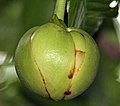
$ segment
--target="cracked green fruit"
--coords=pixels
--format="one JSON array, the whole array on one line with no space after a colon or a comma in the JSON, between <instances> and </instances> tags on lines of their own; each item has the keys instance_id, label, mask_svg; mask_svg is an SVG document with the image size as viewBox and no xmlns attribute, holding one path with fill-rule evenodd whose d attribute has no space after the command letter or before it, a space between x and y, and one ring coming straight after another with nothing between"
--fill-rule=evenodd
<instances>
[{"instance_id":1,"label":"cracked green fruit","mask_svg":"<svg viewBox=\"0 0 120 106\"><path fill-rule=\"evenodd\" d=\"M71 99L81 94L92 82L96 74L96 70L98 65L99 55L98 50L96 44L92 38L93 37L89 36L85 31L69 28L64 28L57 25L53 23L48 23L38 27L36 27L31 29L23 36L18 45L15 56L15 64L17 72L18 75L20 79L24 84L26 86L33 91L40 95L44 97L47 97L54 100L66 100Z\"/></svg>"}]
</instances>

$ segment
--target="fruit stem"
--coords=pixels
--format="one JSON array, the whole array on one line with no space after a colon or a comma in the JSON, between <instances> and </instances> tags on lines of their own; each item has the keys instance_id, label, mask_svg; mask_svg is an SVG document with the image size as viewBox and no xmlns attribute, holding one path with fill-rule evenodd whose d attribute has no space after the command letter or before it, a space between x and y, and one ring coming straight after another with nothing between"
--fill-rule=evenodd
<instances>
[{"instance_id":1,"label":"fruit stem","mask_svg":"<svg viewBox=\"0 0 120 106\"><path fill-rule=\"evenodd\" d=\"M64 21L64 16L65 10L66 0L58 0L56 1L56 5L55 9L54 14L56 14L58 18Z\"/></svg>"}]
</instances>

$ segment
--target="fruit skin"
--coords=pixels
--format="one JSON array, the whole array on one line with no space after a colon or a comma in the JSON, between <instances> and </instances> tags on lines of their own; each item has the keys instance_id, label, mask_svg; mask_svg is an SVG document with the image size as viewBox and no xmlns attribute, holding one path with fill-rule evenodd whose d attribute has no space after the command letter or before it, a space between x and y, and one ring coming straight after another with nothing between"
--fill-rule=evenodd
<instances>
[{"instance_id":1,"label":"fruit skin","mask_svg":"<svg viewBox=\"0 0 120 106\"><path fill-rule=\"evenodd\" d=\"M92 82L96 74L97 66L98 68L99 54L98 49L96 44L92 38L91 36L90 36L85 32L84 31L72 28L67 28L61 27L53 23L48 23L38 27L36 27L31 29L27 32L25 34L20 41L16 50L15 57L15 64L17 72L18 75L22 83L27 87L41 96L50 98L54 100L66 100L71 99L81 94Z\"/></svg>"}]
</instances>

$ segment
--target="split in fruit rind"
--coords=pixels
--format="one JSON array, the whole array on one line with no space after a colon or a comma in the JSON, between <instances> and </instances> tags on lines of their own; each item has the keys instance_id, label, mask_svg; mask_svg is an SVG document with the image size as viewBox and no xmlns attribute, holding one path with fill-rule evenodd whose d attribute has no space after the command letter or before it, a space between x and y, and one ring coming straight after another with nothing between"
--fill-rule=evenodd
<instances>
[{"instance_id":1,"label":"split in fruit rind","mask_svg":"<svg viewBox=\"0 0 120 106\"><path fill-rule=\"evenodd\" d=\"M73 40L70 34L64 29L52 23L48 23L40 27L35 33L36 34L32 40L32 53L35 60L37 64L40 69L45 81L45 85L49 93L51 98L55 100L59 100L63 98L64 94L64 93L68 87L70 81L67 76L68 76L69 72L73 66L74 62L74 45ZM37 50L36 48L37 46Z\"/></svg>"},{"instance_id":2,"label":"split in fruit rind","mask_svg":"<svg viewBox=\"0 0 120 106\"><path fill-rule=\"evenodd\" d=\"M79 72L78 70L75 71L78 71L77 73L72 80L71 84L71 88L70 86L69 91L72 93L69 95L65 95L67 96L63 99L69 99L73 98L77 96L87 89L92 82L95 77L97 70L99 58L99 55L98 48L95 42L90 35L89 35L85 32L81 30L71 29L71 33L73 31L74 33L74 30L77 34L78 33L84 37L85 41L85 46L84 44L85 48L83 54L84 57L82 58L84 58L80 68L79 67ZM76 44L76 48L78 46L79 48L79 44L81 46L79 43L77 46ZM73 34L72 36L74 36ZM80 56L79 58L81 58Z\"/></svg>"},{"instance_id":3,"label":"split in fruit rind","mask_svg":"<svg viewBox=\"0 0 120 106\"><path fill-rule=\"evenodd\" d=\"M48 97L48 95L45 89L43 81L39 74L39 72L38 68L35 64L31 53L31 37L33 34L39 27L34 27L36 28L33 28L26 32L25 34L20 41L16 51L15 58L15 64L17 72L18 75L22 83L24 83L25 86L31 90L41 95L41 96Z\"/></svg>"}]
</instances>

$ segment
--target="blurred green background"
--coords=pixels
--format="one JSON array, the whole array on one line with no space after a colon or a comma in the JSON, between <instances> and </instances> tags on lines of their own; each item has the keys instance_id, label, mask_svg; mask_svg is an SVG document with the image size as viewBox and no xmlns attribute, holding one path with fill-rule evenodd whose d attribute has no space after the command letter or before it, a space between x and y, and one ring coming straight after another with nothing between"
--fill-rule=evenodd
<instances>
[{"instance_id":1,"label":"blurred green background","mask_svg":"<svg viewBox=\"0 0 120 106\"><path fill-rule=\"evenodd\" d=\"M105 19L97 32L93 36L97 43L99 48L100 54L100 63L97 75L94 81L90 87L82 94L78 97L72 100L66 101L58 101L58 102L50 100L45 99L40 97L22 86L16 74L14 66L14 56L15 50L19 40L26 31L32 27L35 26L41 25L49 21L53 14L55 6L55 1L57 0L0 0L0 106L120 106L120 27L116 20L117 19Z\"/></svg>"}]
</instances>

